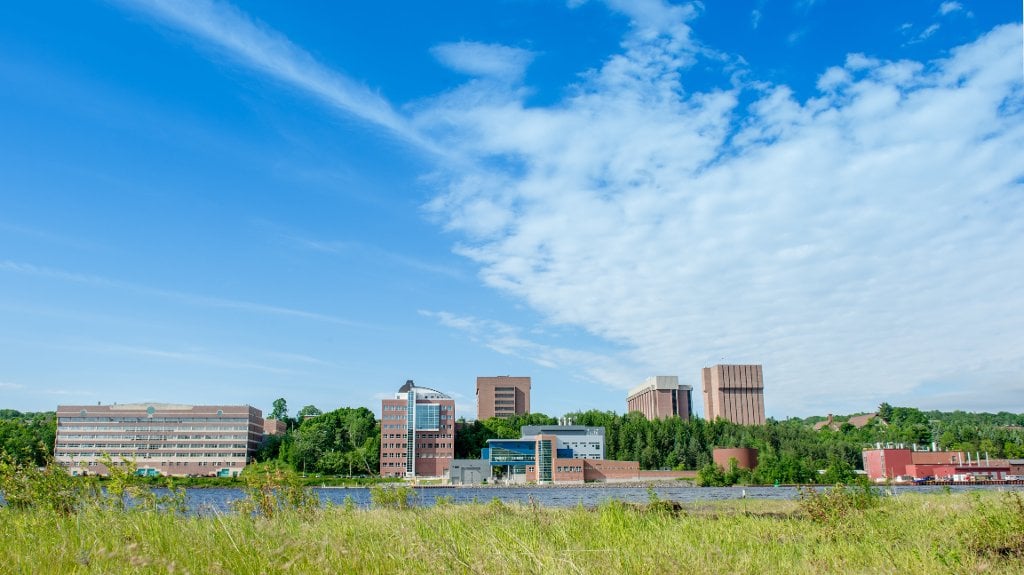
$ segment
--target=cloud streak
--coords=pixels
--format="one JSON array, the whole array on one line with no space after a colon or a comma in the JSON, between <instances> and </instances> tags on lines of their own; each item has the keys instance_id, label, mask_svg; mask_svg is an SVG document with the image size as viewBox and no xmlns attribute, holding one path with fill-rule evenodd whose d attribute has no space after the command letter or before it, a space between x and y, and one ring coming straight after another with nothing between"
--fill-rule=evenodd
<instances>
[{"instance_id":1,"label":"cloud streak","mask_svg":"<svg viewBox=\"0 0 1024 575\"><path fill-rule=\"evenodd\" d=\"M0 271L53 279L61 281L121 290L173 300L195 306L236 310L261 314L276 315L356 327L367 327L360 323L329 315L298 309L252 302L156 288L93 275L72 272L21 262L2 260L0 264Z\"/></svg>"},{"instance_id":2,"label":"cloud streak","mask_svg":"<svg viewBox=\"0 0 1024 575\"><path fill-rule=\"evenodd\" d=\"M210 0L200 0L184 3L173 0L109 0L115 4L150 17L166 25L186 32L204 44L215 48L244 66L266 75L316 98L332 108L383 128L407 142L428 151L439 153L438 149L413 128L406 119L397 113L386 99L363 84L326 67L282 35L250 17L227 3Z\"/></svg>"},{"instance_id":3,"label":"cloud streak","mask_svg":"<svg viewBox=\"0 0 1024 575\"><path fill-rule=\"evenodd\" d=\"M498 353L524 359L543 367L583 374L586 381L597 382L613 388L628 389L636 384L629 379L636 367L626 358L563 347L546 345L522 336L522 328L499 321L441 311L420 310L420 315L436 320L442 325L465 333L474 341Z\"/></svg>"}]
</instances>

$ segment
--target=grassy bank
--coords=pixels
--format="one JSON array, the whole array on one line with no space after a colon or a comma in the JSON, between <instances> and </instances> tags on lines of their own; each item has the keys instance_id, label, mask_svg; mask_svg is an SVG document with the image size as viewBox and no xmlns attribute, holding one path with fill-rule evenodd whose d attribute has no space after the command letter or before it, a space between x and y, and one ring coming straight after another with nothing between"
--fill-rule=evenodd
<instances>
[{"instance_id":1,"label":"grassy bank","mask_svg":"<svg viewBox=\"0 0 1024 575\"><path fill-rule=\"evenodd\" d=\"M988 493L960 495L902 496L859 510L840 501L746 501L688 506L658 502L642 507L609 502L596 509L554 509L493 503L406 509L345 507L278 513L272 519L235 514L191 518L170 513L90 508L69 516L33 509L0 509L0 573L498 573L851 573L962 572L1019 573L1024 571L1024 504L1018 494Z\"/></svg>"}]
</instances>

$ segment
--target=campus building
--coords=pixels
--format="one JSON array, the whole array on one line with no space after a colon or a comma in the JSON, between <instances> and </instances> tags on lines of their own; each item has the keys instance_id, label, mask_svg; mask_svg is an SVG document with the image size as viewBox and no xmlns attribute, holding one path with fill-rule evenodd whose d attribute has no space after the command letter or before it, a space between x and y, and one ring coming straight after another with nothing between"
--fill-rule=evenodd
<instances>
[{"instance_id":1,"label":"campus building","mask_svg":"<svg viewBox=\"0 0 1024 575\"><path fill-rule=\"evenodd\" d=\"M525 414L530 412L531 377L499 376L491 377L477 377L476 385L477 407L477 419L482 420L494 417L506 417Z\"/></svg>"},{"instance_id":2,"label":"campus building","mask_svg":"<svg viewBox=\"0 0 1024 575\"><path fill-rule=\"evenodd\" d=\"M586 460L604 460L604 427L554 425L550 426L522 426L520 439L491 439L487 441L488 447L482 450L482 459L488 461L494 474L496 466L505 480L517 483L531 482L544 483L581 483L585 481L584 464Z\"/></svg>"},{"instance_id":3,"label":"campus building","mask_svg":"<svg viewBox=\"0 0 1024 575\"><path fill-rule=\"evenodd\" d=\"M263 434L262 411L250 406L203 406L151 403L113 405L66 405L57 407L57 423L54 459L74 474L108 474L108 469L99 461L108 455L114 463L124 460L133 461L141 475L199 476L237 476L255 454Z\"/></svg>"},{"instance_id":4,"label":"campus building","mask_svg":"<svg viewBox=\"0 0 1024 575\"><path fill-rule=\"evenodd\" d=\"M677 416L688 421L692 415L692 387L687 385L680 385L677 376L650 376L642 384L630 390L627 397L627 412L640 412L649 420Z\"/></svg>"},{"instance_id":5,"label":"campus building","mask_svg":"<svg viewBox=\"0 0 1024 575\"><path fill-rule=\"evenodd\" d=\"M455 402L451 397L431 388L416 386L412 380L408 380L393 397L382 401L381 428L380 475L384 477L439 477L446 474L454 457L455 415Z\"/></svg>"},{"instance_id":6,"label":"campus building","mask_svg":"<svg viewBox=\"0 0 1024 575\"><path fill-rule=\"evenodd\" d=\"M762 365L716 365L702 369L702 387L706 420L711 421L720 418L742 425L764 425L765 415L763 396Z\"/></svg>"},{"instance_id":7,"label":"campus building","mask_svg":"<svg viewBox=\"0 0 1024 575\"><path fill-rule=\"evenodd\" d=\"M483 450L481 460L454 460L451 466L450 481L455 484L475 484L484 481L499 481L511 483L559 483L614 482L692 477L694 472L662 471L640 471L638 461L621 461L604 459L604 428L566 425L550 426L522 426L520 439L491 439Z\"/></svg>"},{"instance_id":8,"label":"campus building","mask_svg":"<svg viewBox=\"0 0 1024 575\"><path fill-rule=\"evenodd\" d=\"M1014 475L1014 467L1010 461L1003 459L988 459L987 454L952 451L922 451L899 447L879 447L863 450L862 454L865 472L872 481L931 478L940 481L958 481L1003 480Z\"/></svg>"}]
</instances>

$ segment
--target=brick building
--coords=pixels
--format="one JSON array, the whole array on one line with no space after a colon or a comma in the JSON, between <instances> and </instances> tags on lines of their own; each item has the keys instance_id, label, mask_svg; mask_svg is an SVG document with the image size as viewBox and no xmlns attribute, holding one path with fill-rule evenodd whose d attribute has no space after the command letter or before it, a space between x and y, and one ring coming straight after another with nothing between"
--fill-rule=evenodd
<instances>
[{"instance_id":1,"label":"brick building","mask_svg":"<svg viewBox=\"0 0 1024 575\"><path fill-rule=\"evenodd\" d=\"M530 412L530 402L531 378L522 376L493 376L489 377L477 377L476 385L477 407L477 419L482 420L494 417L508 417L514 415L522 415Z\"/></svg>"},{"instance_id":2,"label":"brick building","mask_svg":"<svg viewBox=\"0 0 1024 575\"><path fill-rule=\"evenodd\" d=\"M454 457L455 417L455 403L452 398L434 389L417 386L409 379L393 397L382 401L381 428L380 475L384 477L441 477L447 472Z\"/></svg>"},{"instance_id":3,"label":"brick building","mask_svg":"<svg viewBox=\"0 0 1024 575\"><path fill-rule=\"evenodd\" d=\"M627 412L640 412L649 420L677 416L688 421L692 415L692 387L687 385L679 385L677 376L653 376L647 378L642 384L630 390L627 397Z\"/></svg>"},{"instance_id":4,"label":"brick building","mask_svg":"<svg viewBox=\"0 0 1024 575\"><path fill-rule=\"evenodd\" d=\"M1004 459L981 458L979 453L972 455L966 452L944 451L917 451L905 448L875 448L862 451L864 469L871 481L895 480L901 478L911 478L920 479L928 477L941 481L1001 480L1014 473L1012 463Z\"/></svg>"},{"instance_id":5,"label":"brick building","mask_svg":"<svg viewBox=\"0 0 1024 575\"><path fill-rule=\"evenodd\" d=\"M201 406L153 403L111 405L65 405L57 407L57 425L54 452L54 459L74 474L84 473L106 475L109 471L99 460L108 455L114 462L133 460L140 475L198 476L237 476L251 459L262 440L264 419L260 410L247 405Z\"/></svg>"},{"instance_id":6,"label":"brick building","mask_svg":"<svg viewBox=\"0 0 1024 575\"><path fill-rule=\"evenodd\" d=\"M763 397L763 377L761 365L716 365L702 369L702 387L706 420L711 421L720 418L742 425L762 425L766 422Z\"/></svg>"}]
</instances>

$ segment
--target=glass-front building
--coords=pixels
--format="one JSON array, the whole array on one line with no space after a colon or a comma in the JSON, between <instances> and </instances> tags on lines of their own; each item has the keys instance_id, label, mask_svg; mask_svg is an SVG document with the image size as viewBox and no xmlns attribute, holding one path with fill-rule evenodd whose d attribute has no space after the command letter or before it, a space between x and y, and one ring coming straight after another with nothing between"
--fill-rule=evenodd
<instances>
[{"instance_id":1,"label":"glass-front building","mask_svg":"<svg viewBox=\"0 0 1024 575\"><path fill-rule=\"evenodd\" d=\"M603 461L604 447L604 428L581 426L523 426L521 430L522 437L518 439L492 439L487 441L488 447L482 450L482 458L490 464L492 477L513 483L526 482L549 483L558 482L584 482L584 460Z\"/></svg>"},{"instance_id":2,"label":"glass-front building","mask_svg":"<svg viewBox=\"0 0 1024 575\"><path fill-rule=\"evenodd\" d=\"M386 477L439 477L446 473L454 456L455 403L452 398L436 390L416 385L409 379L393 397L382 400L381 430L380 475Z\"/></svg>"}]
</instances>

